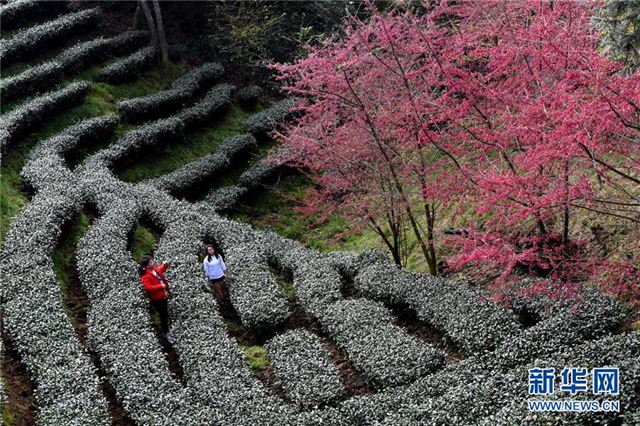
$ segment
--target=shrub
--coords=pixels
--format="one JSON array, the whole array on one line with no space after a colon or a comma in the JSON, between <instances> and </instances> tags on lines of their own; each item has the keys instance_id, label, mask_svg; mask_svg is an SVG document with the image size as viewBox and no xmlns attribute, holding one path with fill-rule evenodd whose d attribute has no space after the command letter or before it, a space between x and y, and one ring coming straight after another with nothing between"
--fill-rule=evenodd
<instances>
[{"instance_id":1,"label":"shrub","mask_svg":"<svg viewBox=\"0 0 640 426\"><path fill-rule=\"evenodd\" d=\"M203 406L193 410L198 419L190 422L227 425L242 424L271 424L277 419L286 419L291 423L297 423L289 418L293 410L276 397L268 393L266 388L251 374L245 362L243 353L235 341L228 337L225 324L218 312L213 298L204 296L199 285L207 282L202 270L202 265L197 256L202 248L202 235L212 222L224 225L215 217L205 217L194 213L190 204L179 202L147 185L139 185L136 192L138 199L149 200L149 207L157 224L165 229L156 254L161 259L172 259L175 264L166 272L172 287L172 301L169 308L172 316L172 329L176 338L176 348L188 382L190 403ZM230 224L231 232L247 236L245 226Z\"/></svg>"},{"instance_id":2,"label":"shrub","mask_svg":"<svg viewBox=\"0 0 640 426\"><path fill-rule=\"evenodd\" d=\"M229 102L233 91L235 90L235 86L227 84L220 84L215 86L207 92L203 99L191 107L183 110L176 116L184 122L186 128L194 128L204 123L210 119L216 111Z\"/></svg>"},{"instance_id":3,"label":"shrub","mask_svg":"<svg viewBox=\"0 0 640 426\"><path fill-rule=\"evenodd\" d=\"M149 68L155 63L157 55L157 49L153 46L148 46L137 51L101 69L98 74L98 80L112 84L121 84L125 82L136 78L144 71Z\"/></svg>"},{"instance_id":4,"label":"shrub","mask_svg":"<svg viewBox=\"0 0 640 426\"><path fill-rule=\"evenodd\" d=\"M156 118L173 110L183 107L197 93L209 85L224 72L223 68L217 63L208 63L189 72L175 81L169 89L138 98L124 100L118 103L118 109L121 113L126 121L134 121L138 120Z\"/></svg>"},{"instance_id":5,"label":"shrub","mask_svg":"<svg viewBox=\"0 0 640 426\"><path fill-rule=\"evenodd\" d=\"M23 60L33 53L45 48L58 41L63 40L88 28L95 24L100 16L100 9L96 7L65 15L43 24L28 28L19 32L0 46L0 59L5 67L6 67L19 60Z\"/></svg>"},{"instance_id":6,"label":"shrub","mask_svg":"<svg viewBox=\"0 0 640 426\"><path fill-rule=\"evenodd\" d=\"M301 408L308 408L332 402L341 397L344 392L339 372L328 353L322 346L318 337L304 330L292 330L271 339L266 346L273 369L288 399Z\"/></svg>"},{"instance_id":7,"label":"shrub","mask_svg":"<svg viewBox=\"0 0 640 426\"><path fill-rule=\"evenodd\" d=\"M318 319L320 323L334 341L338 347L345 351L352 364L378 386L397 385L410 382L439 368L444 362L444 353L408 334L398 326L393 325L393 318L389 311L380 304L369 300L355 299L335 302L328 306Z\"/></svg>"},{"instance_id":8,"label":"shrub","mask_svg":"<svg viewBox=\"0 0 640 426\"><path fill-rule=\"evenodd\" d=\"M78 244L77 260L80 279L92 306L88 319L88 338L91 345L100 356L113 386L122 400L125 409L137 423L146 424L150 423L169 424L169 419L175 424L185 423L190 414L185 391L170 375L167 362L155 337L143 292L134 271L136 267L127 249L127 234L135 225L142 212L132 197L133 193L122 188L118 198L110 194L97 194L107 186L113 187L113 179L94 169L94 175L90 180L101 182L103 187L91 187L89 195L93 198L97 196L110 203L103 217L97 220ZM103 247L98 254L95 247ZM107 207L103 202L98 208Z\"/></svg>"},{"instance_id":9,"label":"shrub","mask_svg":"<svg viewBox=\"0 0 640 426\"><path fill-rule=\"evenodd\" d=\"M295 105L295 100L291 99L284 99L275 103L268 108L249 117L244 124L245 131L249 133L262 133L272 130L282 122L289 116L291 108Z\"/></svg>"},{"instance_id":10,"label":"shrub","mask_svg":"<svg viewBox=\"0 0 640 426\"><path fill-rule=\"evenodd\" d=\"M89 91L89 85L84 82L75 82L61 89L47 93L39 97L31 99L15 109L1 116L0 129L0 149L4 149L8 144L13 142L30 130L41 123L50 116L59 112L68 106L80 103Z\"/></svg>"},{"instance_id":11,"label":"shrub","mask_svg":"<svg viewBox=\"0 0 640 426\"><path fill-rule=\"evenodd\" d=\"M104 161L106 165L112 165L116 160L122 160L127 156L145 147L153 146L168 140L180 139L183 137L184 125L182 121L176 118L172 117L167 119L159 120L143 125L123 134L115 143L108 148L97 153L94 157L100 161ZM125 162L121 161L120 165Z\"/></svg>"},{"instance_id":12,"label":"shrub","mask_svg":"<svg viewBox=\"0 0 640 426\"><path fill-rule=\"evenodd\" d=\"M216 211L226 211L232 209L239 199L247 193L247 189L239 186L226 186L228 187L217 188L211 191L205 198L204 202L208 204L210 208L212 208Z\"/></svg>"},{"instance_id":13,"label":"shrub","mask_svg":"<svg viewBox=\"0 0 640 426\"><path fill-rule=\"evenodd\" d=\"M108 115L83 120L52 137L42 141L31 151L23 168L20 173L23 179L39 190L54 185L64 186L64 182L70 178L68 171L61 156L79 145L102 138L106 137L114 131L119 121L117 116Z\"/></svg>"},{"instance_id":14,"label":"shrub","mask_svg":"<svg viewBox=\"0 0 640 426\"><path fill-rule=\"evenodd\" d=\"M51 256L61 232L61 225L76 209L74 192L78 189L70 180L65 185L53 187L36 195L12 224L3 248L1 265L3 306L3 332L10 336L22 360L27 366L32 379L37 385L36 399L39 411L39 417L45 424L70 424L74 423L104 425L110 424L106 400L101 393L99 380L88 355L79 342L64 310ZM37 254L32 251L34 246L38 247Z\"/></svg>"},{"instance_id":15,"label":"shrub","mask_svg":"<svg viewBox=\"0 0 640 426\"><path fill-rule=\"evenodd\" d=\"M477 290L469 288L466 284L449 282L440 279L409 273L390 263L385 263L362 268L354 281L355 288L367 295L377 300L403 304L415 310L418 318L432 325L445 334L467 354L481 352L495 347L509 337L518 334L519 326L507 312L482 296Z\"/></svg>"},{"instance_id":16,"label":"shrub","mask_svg":"<svg viewBox=\"0 0 640 426\"><path fill-rule=\"evenodd\" d=\"M281 167L280 165L267 161L260 161L255 163L242 173L238 179L237 184L246 188L251 189L255 187L276 173Z\"/></svg>"},{"instance_id":17,"label":"shrub","mask_svg":"<svg viewBox=\"0 0 640 426\"><path fill-rule=\"evenodd\" d=\"M129 55L134 51L142 47L149 42L150 38L149 32L144 30L131 30L120 34L109 39L110 49L112 55L115 56Z\"/></svg>"},{"instance_id":18,"label":"shrub","mask_svg":"<svg viewBox=\"0 0 640 426\"><path fill-rule=\"evenodd\" d=\"M158 120L139 126L123 135L110 147L95 154L91 161L109 165L113 164L118 160L122 160L128 155L144 147L155 145L167 140L183 137L183 132L196 126L211 117L214 112L228 101L234 86L224 84L215 86L207 94L205 98L192 107L182 110L174 116ZM125 162L121 161L118 165L122 166Z\"/></svg>"},{"instance_id":19,"label":"shrub","mask_svg":"<svg viewBox=\"0 0 640 426\"><path fill-rule=\"evenodd\" d=\"M214 210L221 212L230 210L238 203L240 199L248 194L250 190L255 188L278 171L281 166L269 161L260 161L253 164L246 170L239 177L236 185L213 189L205 198L204 202L209 204Z\"/></svg>"},{"instance_id":20,"label":"shrub","mask_svg":"<svg viewBox=\"0 0 640 426\"><path fill-rule=\"evenodd\" d=\"M248 328L259 332L274 329L288 318L290 314L286 299L269 273L266 260L259 255L261 249L257 243L233 246L226 249L226 263L230 271L233 271L232 279L229 279L227 285L231 301L237 311L244 326Z\"/></svg>"},{"instance_id":21,"label":"shrub","mask_svg":"<svg viewBox=\"0 0 640 426\"><path fill-rule=\"evenodd\" d=\"M254 103L262 96L264 91L260 86L256 85L251 85L240 88L236 94L236 98L241 104L245 105L249 105Z\"/></svg>"},{"instance_id":22,"label":"shrub","mask_svg":"<svg viewBox=\"0 0 640 426\"><path fill-rule=\"evenodd\" d=\"M54 59L60 63L66 73L75 72L86 68L94 64L105 60L109 57L128 53L144 44L148 39L148 33L144 31L130 31L111 38L99 38L79 44L64 51Z\"/></svg>"},{"instance_id":23,"label":"shrub","mask_svg":"<svg viewBox=\"0 0 640 426\"><path fill-rule=\"evenodd\" d=\"M2 103L38 92L45 88L53 86L62 80L64 74L78 71L119 52L123 50L123 45L129 49L133 49L148 37L145 31L131 31L109 39L100 38L82 43L65 50L52 60L30 68L19 74L0 80L0 90Z\"/></svg>"},{"instance_id":24,"label":"shrub","mask_svg":"<svg viewBox=\"0 0 640 426\"><path fill-rule=\"evenodd\" d=\"M0 97L2 102L5 103L14 99L36 93L42 89L54 86L62 80L63 70L61 64L56 61L50 61L30 68L19 74L5 78L0 80Z\"/></svg>"},{"instance_id":25,"label":"shrub","mask_svg":"<svg viewBox=\"0 0 640 426\"><path fill-rule=\"evenodd\" d=\"M171 193L183 190L191 186L202 183L206 179L230 166L235 157L255 147L257 143L253 136L246 134L225 139L214 154L207 155L193 162L187 164L174 171L159 178L153 179L150 183L155 186Z\"/></svg>"},{"instance_id":26,"label":"shrub","mask_svg":"<svg viewBox=\"0 0 640 426\"><path fill-rule=\"evenodd\" d=\"M5 253L11 253L5 262L3 270L4 318L4 331L11 336L24 363L28 365L32 378L38 385L36 397L40 416L53 424L69 424L74 421L90 424L110 425L106 400L100 393L99 382L89 358L80 345L63 308L56 278L49 255L33 256L31 244L37 244L42 253L51 252L60 233L60 227L64 217L71 213L73 202L66 197L52 194L39 194L30 204L13 226L7 239ZM30 269L31 273L25 273L25 267Z\"/></svg>"},{"instance_id":27,"label":"shrub","mask_svg":"<svg viewBox=\"0 0 640 426\"><path fill-rule=\"evenodd\" d=\"M53 16L63 12L66 8L68 2L60 1L21 0L17 0L8 3L0 7L0 17L2 21L3 31L8 30L15 30L25 26L32 21Z\"/></svg>"}]
</instances>

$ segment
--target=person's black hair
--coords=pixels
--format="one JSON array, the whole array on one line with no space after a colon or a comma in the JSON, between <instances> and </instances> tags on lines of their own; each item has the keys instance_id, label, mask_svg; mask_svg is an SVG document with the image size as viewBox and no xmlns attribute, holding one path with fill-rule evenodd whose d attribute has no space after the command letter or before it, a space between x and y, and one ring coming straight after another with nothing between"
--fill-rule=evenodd
<instances>
[{"instance_id":1,"label":"person's black hair","mask_svg":"<svg viewBox=\"0 0 640 426\"><path fill-rule=\"evenodd\" d=\"M153 259L151 255L143 255L140 261L139 260L138 272L141 277L145 274L146 268L152 259Z\"/></svg>"},{"instance_id":2,"label":"person's black hair","mask_svg":"<svg viewBox=\"0 0 640 426\"><path fill-rule=\"evenodd\" d=\"M212 258L213 257L209 254L208 253L208 248L211 247L214 249L214 252L216 256L216 258L220 259L222 257L224 260L224 257L221 256L221 254L214 244L207 244L206 246L206 250L205 250L208 263L209 262L211 262Z\"/></svg>"}]
</instances>

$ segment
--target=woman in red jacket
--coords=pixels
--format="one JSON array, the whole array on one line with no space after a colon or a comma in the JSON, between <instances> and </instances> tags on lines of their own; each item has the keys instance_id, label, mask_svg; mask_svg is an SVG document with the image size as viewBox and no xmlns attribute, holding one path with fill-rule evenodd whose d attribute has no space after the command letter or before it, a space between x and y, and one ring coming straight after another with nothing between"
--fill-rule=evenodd
<instances>
[{"instance_id":1,"label":"woman in red jacket","mask_svg":"<svg viewBox=\"0 0 640 426\"><path fill-rule=\"evenodd\" d=\"M152 308L157 311L160 317L162 331L167 341L172 344L174 341L173 337L169 330L168 319L169 319L167 303L169 298L169 286L164 274L168 267L170 262L164 262L161 266L156 266L152 256L148 255L144 255L139 262L139 270L138 270L143 287L149 298Z\"/></svg>"}]
</instances>

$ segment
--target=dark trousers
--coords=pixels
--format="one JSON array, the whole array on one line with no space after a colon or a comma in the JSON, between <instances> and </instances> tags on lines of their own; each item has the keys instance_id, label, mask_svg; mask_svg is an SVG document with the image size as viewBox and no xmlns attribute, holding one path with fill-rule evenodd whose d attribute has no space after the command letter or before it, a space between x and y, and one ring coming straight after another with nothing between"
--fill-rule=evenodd
<instances>
[{"instance_id":1,"label":"dark trousers","mask_svg":"<svg viewBox=\"0 0 640 426\"><path fill-rule=\"evenodd\" d=\"M224 276L216 279L211 279L209 280L211 285L212 285L213 291L216 298L220 303L222 303L225 297L225 278Z\"/></svg>"},{"instance_id":2,"label":"dark trousers","mask_svg":"<svg viewBox=\"0 0 640 426\"><path fill-rule=\"evenodd\" d=\"M169 331L169 326L168 322L169 318L167 300L151 300L150 302L153 309L158 312L160 317L161 327L162 332L165 334Z\"/></svg>"}]
</instances>

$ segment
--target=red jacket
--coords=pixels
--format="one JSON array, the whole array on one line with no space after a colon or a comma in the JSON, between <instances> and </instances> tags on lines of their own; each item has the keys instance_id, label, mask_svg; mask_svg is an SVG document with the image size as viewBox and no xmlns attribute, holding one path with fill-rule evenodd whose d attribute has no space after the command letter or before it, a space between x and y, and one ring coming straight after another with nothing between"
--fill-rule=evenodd
<instances>
[{"instance_id":1,"label":"red jacket","mask_svg":"<svg viewBox=\"0 0 640 426\"><path fill-rule=\"evenodd\" d=\"M168 264L163 264L159 266L154 266L154 270L160 277L166 286L166 290L162 285L161 281L151 272L147 270L140 278L142 282L144 290L145 290L151 300L168 300L168 293L169 289L167 280L164 276L164 272L168 269Z\"/></svg>"}]
</instances>

